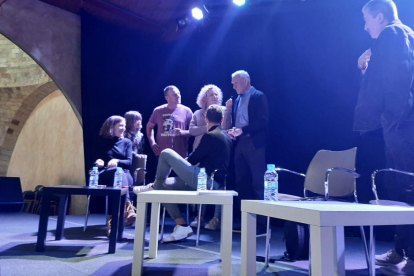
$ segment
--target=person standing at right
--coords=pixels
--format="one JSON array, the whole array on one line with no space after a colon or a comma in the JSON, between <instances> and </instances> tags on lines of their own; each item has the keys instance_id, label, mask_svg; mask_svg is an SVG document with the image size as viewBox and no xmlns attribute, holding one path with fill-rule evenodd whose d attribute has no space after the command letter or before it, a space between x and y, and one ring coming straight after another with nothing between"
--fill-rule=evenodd
<instances>
[{"instance_id":1,"label":"person standing at right","mask_svg":"<svg viewBox=\"0 0 414 276\"><path fill-rule=\"evenodd\" d=\"M233 89L237 91L238 96L233 105L231 98L226 103L226 108L232 111L232 123L233 129L229 130L230 135L235 141L234 163L235 171L235 185L240 199L247 199L264 200L264 184L263 179L266 168L265 152L266 148L266 141L268 126L268 119L269 111L267 98L264 93L251 86L250 76L246 71L240 70L232 74L232 79ZM259 217L258 222L260 227L264 227L265 221Z\"/></svg>"},{"instance_id":2,"label":"person standing at right","mask_svg":"<svg viewBox=\"0 0 414 276\"><path fill-rule=\"evenodd\" d=\"M362 9L365 22L365 29L374 40L372 47L363 53L358 61L358 68L362 70L363 75L357 104L355 109L354 130L364 133L382 128L385 145L386 162L388 167L404 171L414 172L414 124L413 101L414 59L414 32L407 26L402 24L398 17L396 5L392 0L371 0ZM384 265L379 271L384 275L414 275L414 226L397 226L395 248L384 254L375 256L377 265ZM386 184L390 199L405 202L414 206L414 180L408 176L388 172Z\"/></svg>"}]
</instances>

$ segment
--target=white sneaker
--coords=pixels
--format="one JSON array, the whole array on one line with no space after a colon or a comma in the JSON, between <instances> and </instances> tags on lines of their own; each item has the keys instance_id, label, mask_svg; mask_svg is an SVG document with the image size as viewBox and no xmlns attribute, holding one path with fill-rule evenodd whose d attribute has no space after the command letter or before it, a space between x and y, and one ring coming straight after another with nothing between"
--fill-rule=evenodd
<instances>
[{"instance_id":1,"label":"white sneaker","mask_svg":"<svg viewBox=\"0 0 414 276\"><path fill-rule=\"evenodd\" d=\"M194 234L191 227L189 226L185 227L180 225L176 225L178 226L175 226L173 233L170 234L170 236L164 239L163 238L163 242L172 242L181 240L191 236Z\"/></svg>"},{"instance_id":2,"label":"white sneaker","mask_svg":"<svg viewBox=\"0 0 414 276\"><path fill-rule=\"evenodd\" d=\"M198 217L196 217L190 224L191 227L197 228L198 226ZM200 221L201 225L205 224L204 223L204 219L202 217Z\"/></svg>"},{"instance_id":3,"label":"white sneaker","mask_svg":"<svg viewBox=\"0 0 414 276\"><path fill-rule=\"evenodd\" d=\"M414 261L410 260L411 259L407 259L395 265L382 267L378 270L384 275L389 276L413 276L414 274Z\"/></svg>"},{"instance_id":4,"label":"white sneaker","mask_svg":"<svg viewBox=\"0 0 414 276\"><path fill-rule=\"evenodd\" d=\"M379 255L375 255L376 265L383 266L388 266L397 264L403 261L404 259L393 249L392 249L387 252L383 254Z\"/></svg>"},{"instance_id":5,"label":"white sneaker","mask_svg":"<svg viewBox=\"0 0 414 276\"><path fill-rule=\"evenodd\" d=\"M219 219L215 217L213 217L208 224L205 225L205 229L211 230L214 231L220 229L221 223L220 224L220 219Z\"/></svg>"},{"instance_id":6,"label":"white sneaker","mask_svg":"<svg viewBox=\"0 0 414 276\"><path fill-rule=\"evenodd\" d=\"M150 184L142 186L137 186L133 188L133 191L135 194L139 194L140 193L154 190L153 187L153 183L150 183Z\"/></svg>"}]
</instances>

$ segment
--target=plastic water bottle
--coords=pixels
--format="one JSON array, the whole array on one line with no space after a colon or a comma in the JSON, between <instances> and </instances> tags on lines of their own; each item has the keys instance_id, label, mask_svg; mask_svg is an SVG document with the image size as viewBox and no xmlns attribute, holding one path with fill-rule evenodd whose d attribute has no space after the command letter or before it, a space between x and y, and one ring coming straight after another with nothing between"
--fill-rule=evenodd
<instances>
[{"instance_id":1,"label":"plastic water bottle","mask_svg":"<svg viewBox=\"0 0 414 276\"><path fill-rule=\"evenodd\" d=\"M278 175L275 169L275 165L273 164L268 164L267 167L267 171L265 172L264 179L264 200L267 201L278 201Z\"/></svg>"},{"instance_id":2,"label":"plastic water bottle","mask_svg":"<svg viewBox=\"0 0 414 276\"><path fill-rule=\"evenodd\" d=\"M93 167L92 171L90 172L89 187L94 188L96 188L98 185L99 176L98 167Z\"/></svg>"},{"instance_id":3,"label":"plastic water bottle","mask_svg":"<svg viewBox=\"0 0 414 276\"><path fill-rule=\"evenodd\" d=\"M113 187L119 189L122 187L123 177L123 173L124 175L123 169L119 167L117 167L117 169L115 173L114 180L114 182Z\"/></svg>"},{"instance_id":4,"label":"plastic water bottle","mask_svg":"<svg viewBox=\"0 0 414 276\"><path fill-rule=\"evenodd\" d=\"M200 168L200 171L198 175L197 190L200 191L205 191L207 188L207 175L205 171L205 168Z\"/></svg>"}]
</instances>

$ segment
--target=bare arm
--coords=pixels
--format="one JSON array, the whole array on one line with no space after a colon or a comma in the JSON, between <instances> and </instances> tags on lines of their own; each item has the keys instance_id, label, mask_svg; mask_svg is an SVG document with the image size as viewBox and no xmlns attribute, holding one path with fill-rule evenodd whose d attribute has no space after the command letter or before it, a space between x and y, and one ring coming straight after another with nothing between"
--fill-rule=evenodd
<instances>
[{"instance_id":1,"label":"bare arm","mask_svg":"<svg viewBox=\"0 0 414 276\"><path fill-rule=\"evenodd\" d=\"M155 124L150 122L148 122L146 128L147 137L149 141L150 146L155 154L158 155L159 153L159 147L157 143L155 141L154 134L154 130Z\"/></svg>"}]
</instances>

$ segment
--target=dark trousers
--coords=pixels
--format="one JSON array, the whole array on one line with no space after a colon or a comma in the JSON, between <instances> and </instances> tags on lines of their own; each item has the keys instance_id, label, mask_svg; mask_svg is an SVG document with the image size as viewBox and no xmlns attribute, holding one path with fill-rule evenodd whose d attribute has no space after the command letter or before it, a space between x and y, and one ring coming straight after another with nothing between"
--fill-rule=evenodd
<instances>
[{"instance_id":1,"label":"dark trousers","mask_svg":"<svg viewBox=\"0 0 414 276\"><path fill-rule=\"evenodd\" d=\"M389 132L384 132L385 150L387 167L410 172L414 172L414 122L405 122L396 128L392 128ZM414 205L414 177L392 172L386 172L385 179L385 185L388 191L389 197L392 200L405 202L411 205ZM402 225L397 227L395 241L395 249L401 257L405 255L414 261L414 225Z\"/></svg>"},{"instance_id":2,"label":"dark trousers","mask_svg":"<svg viewBox=\"0 0 414 276\"><path fill-rule=\"evenodd\" d=\"M117 167L114 168L106 169L100 172L99 177L99 184L101 185L105 185L109 187L113 187L114 178ZM129 171L130 170L124 170L123 181L123 186L127 186L124 184L127 183L130 187L133 183L133 179ZM126 202L130 202L130 198L129 191L127 191L126 196ZM112 203L110 199L108 202L108 210L112 210Z\"/></svg>"},{"instance_id":3,"label":"dark trousers","mask_svg":"<svg viewBox=\"0 0 414 276\"><path fill-rule=\"evenodd\" d=\"M239 194L236 204L240 209L240 201L248 199L259 200L264 200L264 174L266 170L265 147L256 148L253 143L251 137L246 136L242 136L237 138L238 139L234 154L235 180L235 189ZM264 217L258 216L258 223L260 226L264 226L266 222Z\"/></svg>"}]
</instances>

